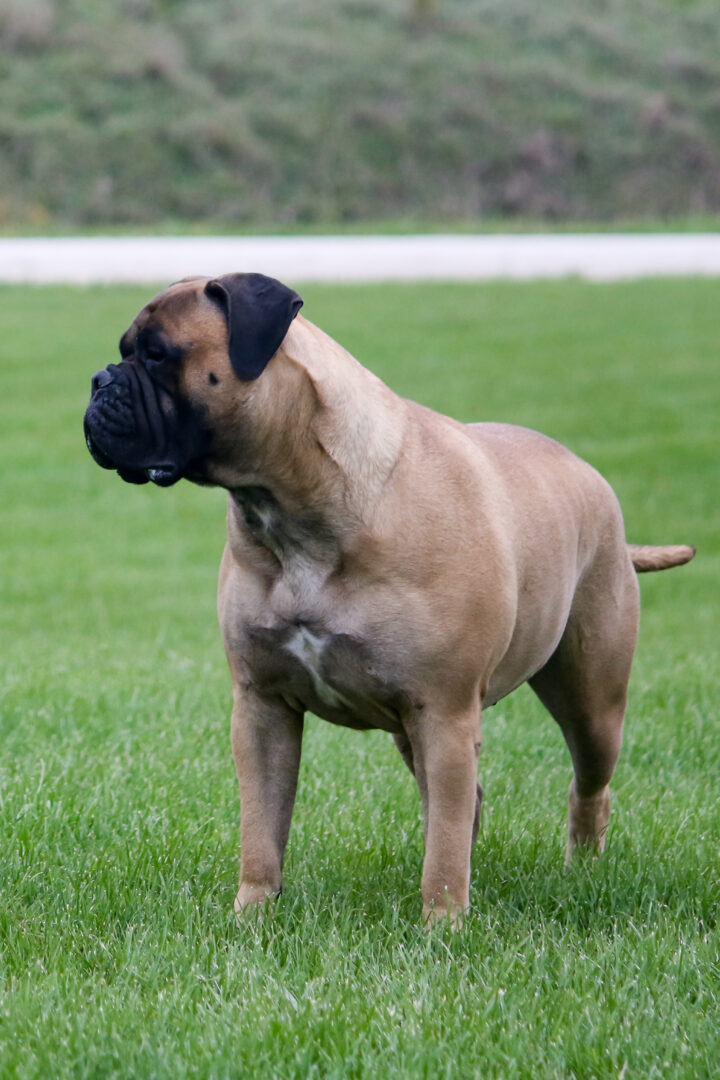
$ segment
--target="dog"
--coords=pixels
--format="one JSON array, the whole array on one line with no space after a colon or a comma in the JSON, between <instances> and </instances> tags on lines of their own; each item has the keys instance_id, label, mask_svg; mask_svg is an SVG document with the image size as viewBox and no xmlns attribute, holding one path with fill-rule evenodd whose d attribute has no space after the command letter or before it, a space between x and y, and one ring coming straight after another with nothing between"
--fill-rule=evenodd
<instances>
[{"instance_id":1,"label":"dog","mask_svg":"<svg viewBox=\"0 0 720 1080\"><path fill-rule=\"evenodd\" d=\"M527 681L560 726L572 758L567 857L580 846L603 850L610 806L608 786L618 757L639 614L638 573L687 563L696 551L691 546L629 546L616 496L598 472L555 441L524 428L498 423L463 424L397 395L321 330L298 313L303 301L292 289L259 273L178 281L144 307L120 341L121 362L95 373L84 423L87 444L94 459L129 482L169 486L181 479L228 489L228 535L219 573L218 609L233 686L232 745L241 798L241 873L235 908L239 913L279 893L299 770L304 713L308 710L337 725L388 731L418 784L424 815L425 850L421 884L424 924L445 919L458 926L469 903L470 858L479 827L482 793L477 777L482 712Z\"/></svg>"}]
</instances>

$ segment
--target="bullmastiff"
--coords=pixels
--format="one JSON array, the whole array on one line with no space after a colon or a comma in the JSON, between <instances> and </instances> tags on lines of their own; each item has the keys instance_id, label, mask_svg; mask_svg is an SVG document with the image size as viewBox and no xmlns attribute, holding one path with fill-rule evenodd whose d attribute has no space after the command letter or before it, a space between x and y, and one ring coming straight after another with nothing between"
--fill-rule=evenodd
<instances>
[{"instance_id":1,"label":"bullmastiff","mask_svg":"<svg viewBox=\"0 0 720 1080\"><path fill-rule=\"evenodd\" d=\"M527 681L562 729L572 759L567 854L582 846L603 850L610 806L609 784L618 756L639 612L638 571L660 570L690 561L695 550L687 546L629 546L617 498L595 470L555 441L527 429L500 423L463 424L398 396L299 311L303 301L291 288L260 274L239 273L177 282L144 307L120 341L121 361L94 374L84 430L94 460L130 482L169 486L182 478L228 489L228 537L219 573L219 616L233 682L232 744L241 797L241 874L235 906L240 911L279 893L300 762L304 715L307 709L337 725L389 731L419 787L424 814L423 921L458 920L468 907L471 850L478 831L482 793L476 777L482 712Z\"/></svg>"}]
</instances>

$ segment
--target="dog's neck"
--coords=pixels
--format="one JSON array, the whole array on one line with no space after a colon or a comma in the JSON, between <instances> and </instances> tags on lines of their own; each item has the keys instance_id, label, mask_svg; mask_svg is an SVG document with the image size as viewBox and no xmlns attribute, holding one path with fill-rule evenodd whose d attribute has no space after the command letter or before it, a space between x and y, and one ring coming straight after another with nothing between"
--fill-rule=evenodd
<instances>
[{"instance_id":1,"label":"dog's neck","mask_svg":"<svg viewBox=\"0 0 720 1080\"><path fill-rule=\"evenodd\" d=\"M321 555L333 548L340 552L362 528L371 526L377 503L400 455L406 420L405 403L333 340L305 319L299 318L293 323L282 347L258 383L239 423L245 473L229 488L238 516L254 535L281 560L288 546Z\"/></svg>"}]
</instances>

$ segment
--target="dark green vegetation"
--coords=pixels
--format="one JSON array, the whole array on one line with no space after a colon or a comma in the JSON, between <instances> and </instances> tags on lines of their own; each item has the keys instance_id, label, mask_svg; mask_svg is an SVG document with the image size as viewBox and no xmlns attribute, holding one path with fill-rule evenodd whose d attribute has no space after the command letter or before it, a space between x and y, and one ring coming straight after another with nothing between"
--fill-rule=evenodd
<instances>
[{"instance_id":1,"label":"dark green vegetation","mask_svg":"<svg viewBox=\"0 0 720 1080\"><path fill-rule=\"evenodd\" d=\"M338 223L401 217L421 222L509 218L601 220L720 212L720 10L715 2L657 0L443 0L267 0L253 4L227 0L6 0L0 7L0 225L7 228L128 223L147 225L179 219L224 225Z\"/></svg>"},{"instance_id":2,"label":"dark green vegetation","mask_svg":"<svg viewBox=\"0 0 720 1080\"><path fill-rule=\"evenodd\" d=\"M525 688L487 713L481 769L488 801L473 865L472 914L462 934L419 929L422 834L418 795L387 734L346 732L310 719L283 896L272 915L236 926L230 914L236 885L238 806L228 738L230 687L214 612L214 587L224 531L224 496L182 484L170 491L130 487L96 467L83 447L81 424L91 372L115 358L116 341L149 290L0 290L3 358L0 547L0 1074L3 1078L360 1077L477 1077L481 1080L716 1077L720 1057L719 806L720 744L717 603L720 562L717 336L718 283L687 281L600 286L571 282L536 285L306 288L306 312L402 393L464 418L506 419L541 428L587 457L608 476L622 499L631 540L698 543L700 554L691 566L642 579L644 619L606 857L562 872L569 759L555 725Z\"/></svg>"}]
</instances>

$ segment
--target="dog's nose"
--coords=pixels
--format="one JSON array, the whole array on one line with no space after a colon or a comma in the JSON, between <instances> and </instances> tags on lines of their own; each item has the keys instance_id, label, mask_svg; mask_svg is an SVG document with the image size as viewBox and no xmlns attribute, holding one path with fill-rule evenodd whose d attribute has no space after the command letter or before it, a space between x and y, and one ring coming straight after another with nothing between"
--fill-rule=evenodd
<instances>
[{"instance_id":1,"label":"dog's nose","mask_svg":"<svg viewBox=\"0 0 720 1080\"><path fill-rule=\"evenodd\" d=\"M107 369L103 369L93 374L91 381L91 390L93 394L103 387L112 382L112 376Z\"/></svg>"}]
</instances>

